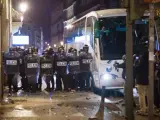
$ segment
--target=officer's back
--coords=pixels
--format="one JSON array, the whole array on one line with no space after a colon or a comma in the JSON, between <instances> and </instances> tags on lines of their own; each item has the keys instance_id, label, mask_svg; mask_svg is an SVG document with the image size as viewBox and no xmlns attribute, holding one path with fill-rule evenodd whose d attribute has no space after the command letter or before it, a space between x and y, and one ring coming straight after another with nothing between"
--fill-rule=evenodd
<instances>
[{"instance_id":1,"label":"officer's back","mask_svg":"<svg viewBox=\"0 0 160 120\"><path fill-rule=\"evenodd\" d=\"M57 54L55 60L56 58L56 71L60 74L66 74L67 60L66 54L65 54L64 50L61 50L61 52Z\"/></svg>"},{"instance_id":2,"label":"officer's back","mask_svg":"<svg viewBox=\"0 0 160 120\"><path fill-rule=\"evenodd\" d=\"M88 48L89 50L88 46L85 46L83 50L84 51L81 51L79 56L80 58L80 68L82 72L89 72L90 70L90 65L92 61L92 57L91 53L88 52ZM86 48L85 49L85 47L86 47Z\"/></svg>"},{"instance_id":3,"label":"officer's back","mask_svg":"<svg viewBox=\"0 0 160 120\"><path fill-rule=\"evenodd\" d=\"M80 71L80 67L79 56L77 56L77 50L75 49L73 49L72 52L69 53L67 57L68 57L68 58L69 72L73 74L74 73L76 73Z\"/></svg>"},{"instance_id":4,"label":"officer's back","mask_svg":"<svg viewBox=\"0 0 160 120\"><path fill-rule=\"evenodd\" d=\"M8 74L15 74L19 72L19 62L20 54L13 49L15 48L10 48L9 52L8 52L4 54L4 59L5 63L4 61L5 68L5 72Z\"/></svg>"},{"instance_id":5,"label":"officer's back","mask_svg":"<svg viewBox=\"0 0 160 120\"><path fill-rule=\"evenodd\" d=\"M31 49L29 49L29 50L28 54L29 53L25 58L25 66L26 70L24 71L26 71L26 75L34 75L38 73L39 63L39 59L38 54L34 53L35 52Z\"/></svg>"}]
</instances>

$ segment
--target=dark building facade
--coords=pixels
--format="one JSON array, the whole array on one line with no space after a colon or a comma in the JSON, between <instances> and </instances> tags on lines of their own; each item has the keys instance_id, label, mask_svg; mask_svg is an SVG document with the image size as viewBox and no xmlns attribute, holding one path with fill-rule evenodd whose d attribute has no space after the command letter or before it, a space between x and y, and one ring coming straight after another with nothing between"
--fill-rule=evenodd
<instances>
[{"instance_id":1,"label":"dark building facade","mask_svg":"<svg viewBox=\"0 0 160 120\"><path fill-rule=\"evenodd\" d=\"M55 44L59 44L61 40L62 42L63 40L63 31L65 26L70 23L81 17L90 12L96 10L108 9L113 8L120 8L121 2L121 0L57 0L57 1L53 3L52 8L51 28L51 39L52 47Z\"/></svg>"},{"instance_id":2,"label":"dark building facade","mask_svg":"<svg viewBox=\"0 0 160 120\"><path fill-rule=\"evenodd\" d=\"M55 44L58 45L59 45L62 40L63 42L63 27L64 29L63 23L64 19L63 15L64 17L63 13L64 15L63 10L63 1L66 1L64 0L56 0L58 1L54 1L52 4L52 8L51 19L51 44L52 48Z\"/></svg>"},{"instance_id":3,"label":"dark building facade","mask_svg":"<svg viewBox=\"0 0 160 120\"><path fill-rule=\"evenodd\" d=\"M65 19L64 25L68 22L73 22L71 21L79 18L92 11L96 10L109 9L116 8L120 8L121 4L121 0L65 0L64 3L64 16L65 14L64 21Z\"/></svg>"}]
</instances>

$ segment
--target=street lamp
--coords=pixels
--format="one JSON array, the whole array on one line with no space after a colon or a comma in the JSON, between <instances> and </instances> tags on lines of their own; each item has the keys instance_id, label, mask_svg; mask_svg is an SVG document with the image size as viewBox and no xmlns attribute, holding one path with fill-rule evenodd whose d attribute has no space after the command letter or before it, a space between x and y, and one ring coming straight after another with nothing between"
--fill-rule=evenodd
<instances>
[{"instance_id":1,"label":"street lamp","mask_svg":"<svg viewBox=\"0 0 160 120\"><path fill-rule=\"evenodd\" d=\"M54 45L55 49L57 45L55 43Z\"/></svg>"},{"instance_id":2,"label":"street lamp","mask_svg":"<svg viewBox=\"0 0 160 120\"><path fill-rule=\"evenodd\" d=\"M20 11L24 13L25 12L26 12L28 6L26 6L28 5L24 2L20 4Z\"/></svg>"},{"instance_id":3,"label":"street lamp","mask_svg":"<svg viewBox=\"0 0 160 120\"><path fill-rule=\"evenodd\" d=\"M60 43L63 47L64 43L62 40Z\"/></svg>"}]
</instances>

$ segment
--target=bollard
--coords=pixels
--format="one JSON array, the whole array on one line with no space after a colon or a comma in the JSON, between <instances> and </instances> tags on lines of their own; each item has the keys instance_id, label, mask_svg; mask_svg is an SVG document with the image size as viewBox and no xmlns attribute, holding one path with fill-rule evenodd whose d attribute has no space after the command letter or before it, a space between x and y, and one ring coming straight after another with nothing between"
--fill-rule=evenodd
<instances>
[{"instance_id":1,"label":"bollard","mask_svg":"<svg viewBox=\"0 0 160 120\"><path fill-rule=\"evenodd\" d=\"M101 99L100 107L99 108L98 112L97 112L95 117L96 119L100 119L100 120L104 118L104 110L105 96L105 86L102 86Z\"/></svg>"},{"instance_id":2,"label":"bollard","mask_svg":"<svg viewBox=\"0 0 160 120\"><path fill-rule=\"evenodd\" d=\"M105 86L102 86L101 99L100 107L104 109L105 97Z\"/></svg>"}]
</instances>

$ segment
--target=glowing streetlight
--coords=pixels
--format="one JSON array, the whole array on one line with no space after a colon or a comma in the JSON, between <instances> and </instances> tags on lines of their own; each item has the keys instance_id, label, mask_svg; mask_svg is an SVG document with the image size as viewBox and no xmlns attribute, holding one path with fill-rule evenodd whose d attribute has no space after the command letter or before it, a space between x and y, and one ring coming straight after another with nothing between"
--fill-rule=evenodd
<instances>
[{"instance_id":1,"label":"glowing streetlight","mask_svg":"<svg viewBox=\"0 0 160 120\"><path fill-rule=\"evenodd\" d=\"M24 13L24 11L25 13L28 7L26 3L24 2L20 4L20 11Z\"/></svg>"},{"instance_id":2,"label":"glowing streetlight","mask_svg":"<svg viewBox=\"0 0 160 120\"><path fill-rule=\"evenodd\" d=\"M64 43L62 40L60 43L63 47Z\"/></svg>"},{"instance_id":3,"label":"glowing streetlight","mask_svg":"<svg viewBox=\"0 0 160 120\"><path fill-rule=\"evenodd\" d=\"M55 49L57 45L55 43L54 45Z\"/></svg>"},{"instance_id":4,"label":"glowing streetlight","mask_svg":"<svg viewBox=\"0 0 160 120\"><path fill-rule=\"evenodd\" d=\"M49 44L48 45L49 47Z\"/></svg>"},{"instance_id":5,"label":"glowing streetlight","mask_svg":"<svg viewBox=\"0 0 160 120\"><path fill-rule=\"evenodd\" d=\"M47 44L47 42L44 43Z\"/></svg>"},{"instance_id":6,"label":"glowing streetlight","mask_svg":"<svg viewBox=\"0 0 160 120\"><path fill-rule=\"evenodd\" d=\"M21 22L23 22L24 18L25 17L21 16Z\"/></svg>"}]
</instances>

